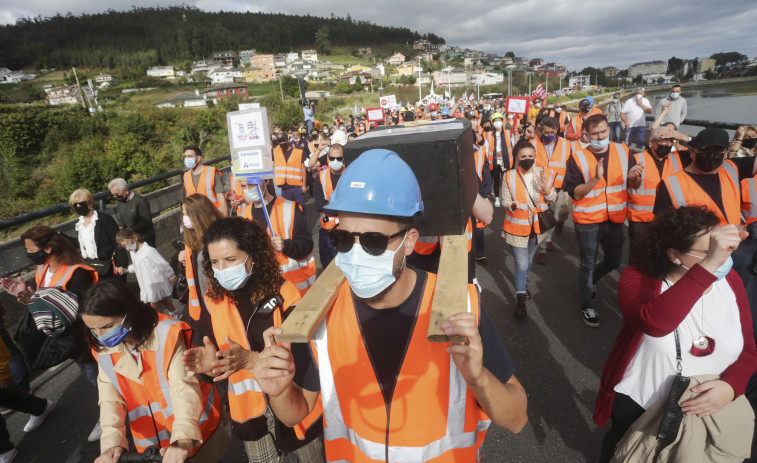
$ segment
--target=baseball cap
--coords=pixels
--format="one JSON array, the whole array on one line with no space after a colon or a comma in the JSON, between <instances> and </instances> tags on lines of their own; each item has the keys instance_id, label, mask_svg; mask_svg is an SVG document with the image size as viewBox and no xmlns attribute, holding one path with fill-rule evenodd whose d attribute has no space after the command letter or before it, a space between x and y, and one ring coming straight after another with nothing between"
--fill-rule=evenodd
<instances>
[{"instance_id":1,"label":"baseball cap","mask_svg":"<svg viewBox=\"0 0 757 463\"><path fill-rule=\"evenodd\" d=\"M688 144L696 148L701 148L713 146L717 147L728 148L730 140L728 133L724 129L716 128L706 128L698 133Z\"/></svg>"},{"instance_id":2,"label":"baseball cap","mask_svg":"<svg viewBox=\"0 0 757 463\"><path fill-rule=\"evenodd\" d=\"M587 99L582 99L579 103L579 107L586 106L592 106L592 102Z\"/></svg>"},{"instance_id":3,"label":"baseball cap","mask_svg":"<svg viewBox=\"0 0 757 463\"><path fill-rule=\"evenodd\" d=\"M276 140L280 142L281 141L288 141L288 136L286 133L282 132L281 132L277 134Z\"/></svg>"}]
</instances>

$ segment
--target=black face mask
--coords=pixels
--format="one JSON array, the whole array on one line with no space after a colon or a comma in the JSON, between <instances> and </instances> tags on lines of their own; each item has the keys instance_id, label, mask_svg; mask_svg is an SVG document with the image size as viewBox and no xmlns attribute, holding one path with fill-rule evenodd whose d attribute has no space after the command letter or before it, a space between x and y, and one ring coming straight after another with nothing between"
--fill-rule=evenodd
<instances>
[{"instance_id":1,"label":"black face mask","mask_svg":"<svg viewBox=\"0 0 757 463\"><path fill-rule=\"evenodd\" d=\"M591 111L591 107L581 107L580 110L585 113L589 113Z\"/></svg>"},{"instance_id":2,"label":"black face mask","mask_svg":"<svg viewBox=\"0 0 757 463\"><path fill-rule=\"evenodd\" d=\"M484 131L489 132L493 129L492 128L491 126L484 126Z\"/></svg>"},{"instance_id":3,"label":"black face mask","mask_svg":"<svg viewBox=\"0 0 757 463\"><path fill-rule=\"evenodd\" d=\"M39 251L31 253L27 252L26 255L31 262L36 265L44 265L49 255L43 250L39 250Z\"/></svg>"},{"instance_id":4,"label":"black face mask","mask_svg":"<svg viewBox=\"0 0 757 463\"><path fill-rule=\"evenodd\" d=\"M660 157L664 157L668 155L671 151L672 149L672 145L668 146L658 144L654 151Z\"/></svg>"},{"instance_id":5,"label":"black face mask","mask_svg":"<svg viewBox=\"0 0 757 463\"><path fill-rule=\"evenodd\" d=\"M725 153L708 153L698 152L693 162L696 167L700 170L706 172L710 172L720 167L724 160Z\"/></svg>"},{"instance_id":6,"label":"black face mask","mask_svg":"<svg viewBox=\"0 0 757 463\"><path fill-rule=\"evenodd\" d=\"M521 167L526 171L530 170L534 164L535 160L536 159L523 159L518 161L518 163L520 167Z\"/></svg>"},{"instance_id":7,"label":"black face mask","mask_svg":"<svg viewBox=\"0 0 757 463\"><path fill-rule=\"evenodd\" d=\"M748 138L742 140L742 147L749 149L753 149L756 146L757 142L757 138Z\"/></svg>"},{"instance_id":8,"label":"black face mask","mask_svg":"<svg viewBox=\"0 0 757 463\"><path fill-rule=\"evenodd\" d=\"M89 206L85 204L81 205L82 204L76 204L72 207L76 213L81 216L85 216L89 214L90 210Z\"/></svg>"},{"instance_id":9,"label":"black face mask","mask_svg":"<svg viewBox=\"0 0 757 463\"><path fill-rule=\"evenodd\" d=\"M116 201L121 202L126 202L128 198L128 196L125 197L121 195L116 195L118 196L115 196Z\"/></svg>"},{"instance_id":10,"label":"black face mask","mask_svg":"<svg viewBox=\"0 0 757 463\"><path fill-rule=\"evenodd\" d=\"M287 150L289 147L289 143L287 142L279 142L279 144L278 146L283 150Z\"/></svg>"}]
</instances>

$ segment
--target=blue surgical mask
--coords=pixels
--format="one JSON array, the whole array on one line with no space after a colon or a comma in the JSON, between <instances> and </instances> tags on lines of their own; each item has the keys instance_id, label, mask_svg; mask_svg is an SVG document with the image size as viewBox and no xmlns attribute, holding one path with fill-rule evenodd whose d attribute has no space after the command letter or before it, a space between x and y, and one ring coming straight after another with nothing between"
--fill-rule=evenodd
<instances>
[{"instance_id":1,"label":"blue surgical mask","mask_svg":"<svg viewBox=\"0 0 757 463\"><path fill-rule=\"evenodd\" d=\"M670 96L671 99L675 100L679 98L680 94L678 93L671 93Z\"/></svg>"},{"instance_id":2,"label":"blue surgical mask","mask_svg":"<svg viewBox=\"0 0 757 463\"><path fill-rule=\"evenodd\" d=\"M243 263L221 270L213 268L214 276L221 286L230 291L236 290L244 286L249 279L252 273L252 267L249 274L248 274L245 268L245 265L249 256L249 254Z\"/></svg>"},{"instance_id":3,"label":"blue surgical mask","mask_svg":"<svg viewBox=\"0 0 757 463\"><path fill-rule=\"evenodd\" d=\"M327 155L330 150L330 146L327 147L322 150L322 155Z\"/></svg>"},{"instance_id":4,"label":"blue surgical mask","mask_svg":"<svg viewBox=\"0 0 757 463\"><path fill-rule=\"evenodd\" d=\"M615 98L611 101L615 104L617 104L619 101L619 99Z\"/></svg>"},{"instance_id":5,"label":"blue surgical mask","mask_svg":"<svg viewBox=\"0 0 757 463\"><path fill-rule=\"evenodd\" d=\"M590 143L591 147L596 148L594 149L602 150L606 149L609 145L610 141L609 137L601 140L591 140Z\"/></svg>"},{"instance_id":6,"label":"blue surgical mask","mask_svg":"<svg viewBox=\"0 0 757 463\"><path fill-rule=\"evenodd\" d=\"M719 280L723 279L731 270L733 263L732 257L729 255L725 262L715 270L714 274L717 278Z\"/></svg>"},{"instance_id":7,"label":"blue surgical mask","mask_svg":"<svg viewBox=\"0 0 757 463\"><path fill-rule=\"evenodd\" d=\"M542 142L546 144L552 143L555 140L556 136L555 134L551 135L542 135L541 138Z\"/></svg>"},{"instance_id":8,"label":"blue surgical mask","mask_svg":"<svg viewBox=\"0 0 757 463\"><path fill-rule=\"evenodd\" d=\"M193 168L196 164L196 158L186 158L185 156L184 160L184 164L187 169L189 169Z\"/></svg>"},{"instance_id":9,"label":"blue surgical mask","mask_svg":"<svg viewBox=\"0 0 757 463\"><path fill-rule=\"evenodd\" d=\"M557 113L561 113L562 109L562 107L557 107L556 109L555 107L555 112Z\"/></svg>"},{"instance_id":10,"label":"blue surgical mask","mask_svg":"<svg viewBox=\"0 0 757 463\"><path fill-rule=\"evenodd\" d=\"M339 160L332 160L330 161L329 162L329 166L332 170L337 171L341 170L344 164L343 161Z\"/></svg>"},{"instance_id":11,"label":"blue surgical mask","mask_svg":"<svg viewBox=\"0 0 757 463\"><path fill-rule=\"evenodd\" d=\"M257 186L252 186L252 187L245 189L244 190L245 197L246 197L248 201L255 203L260 202L260 196L258 192Z\"/></svg>"},{"instance_id":12,"label":"blue surgical mask","mask_svg":"<svg viewBox=\"0 0 757 463\"><path fill-rule=\"evenodd\" d=\"M93 335L95 336L102 345L108 348L112 348L122 343L126 336L130 333L131 329L123 326L126 317L125 315L120 324L113 328L102 336L96 336L91 329Z\"/></svg>"},{"instance_id":13,"label":"blue surgical mask","mask_svg":"<svg viewBox=\"0 0 757 463\"><path fill-rule=\"evenodd\" d=\"M353 292L360 298L364 299L373 297L380 293L396 281L393 270L395 254L403 247L407 233L396 251L387 250L379 256L373 256L365 252L359 244L354 244L351 250L345 253L339 252L335 259L336 264L343 272L348 281Z\"/></svg>"}]
</instances>

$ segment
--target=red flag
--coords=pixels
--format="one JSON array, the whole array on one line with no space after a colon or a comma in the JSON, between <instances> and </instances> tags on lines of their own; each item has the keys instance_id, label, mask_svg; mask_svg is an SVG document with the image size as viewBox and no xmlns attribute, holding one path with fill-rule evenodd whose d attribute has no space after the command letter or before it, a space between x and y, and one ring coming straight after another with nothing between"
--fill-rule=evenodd
<instances>
[{"instance_id":1,"label":"red flag","mask_svg":"<svg viewBox=\"0 0 757 463\"><path fill-rule=\"evenodd\" d=\"M546 96L546 93L543 87L541 81L539 84L532 94L532 101L537 97L542 98L540 99L544 100Z\"/></svg>"}]
</instances>

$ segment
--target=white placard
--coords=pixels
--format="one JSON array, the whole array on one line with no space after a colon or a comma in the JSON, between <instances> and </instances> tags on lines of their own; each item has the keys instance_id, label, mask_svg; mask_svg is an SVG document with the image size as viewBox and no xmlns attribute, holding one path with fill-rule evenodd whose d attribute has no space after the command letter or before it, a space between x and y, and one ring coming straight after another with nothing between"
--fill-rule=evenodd
<instances>
[{"instance_id":1,"label":"white placard","mask_svg":"<svg viewBox=\"0 0 757 463\"><path fill-rule=\"evenodd\" d=\"M261 149L255 149L257 150L241 151L239 153L239 167L242 171L257 170L263 170L263 158Z\"/></svg>"},{"instance_id":2,"label":"white placard","mask_svg":"<svg viewBox=\"0 0 757 463\"><path fill-rule=\"evenodd\" d=\"M253 147L265 145L266 141L262 116L263 112L247 112L239 114L230 115L230 123L229 132L232 138L232 149L236 149Z\"/></svg>"},{"instance_id":3,"label":"white placard","mask_svg":"<svg viewBox=\"0 0 757 463\"><path fill-rule=\"evenodd\" d=\"M388 95L380 98L380 104L381 108L386 109L392 109L396 107L397 107L397 103L396 96L394 95Z\"/></svg>"},{"instance_id":4,"label":"white placard","mask_svg":"<svg viewBox=\"0 0 757 463\"><path fill-rule=\"evenodd\" d=\"M247 110L260 108L260 103L240 103L239 106L239 110L242 111Z\"/></svg>"}]
</instances>

